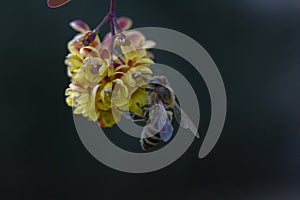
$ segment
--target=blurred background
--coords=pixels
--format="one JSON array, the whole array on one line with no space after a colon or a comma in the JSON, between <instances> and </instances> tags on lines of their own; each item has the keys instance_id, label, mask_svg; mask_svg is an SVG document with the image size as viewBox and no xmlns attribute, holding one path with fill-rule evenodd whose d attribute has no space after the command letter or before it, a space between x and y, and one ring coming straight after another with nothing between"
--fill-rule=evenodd
<instances>
[{"instance_id":1,"label":"blurred background","mask_svg":"<svg viewBox=\"0 0 300 200\"><path fill-rule=\"evenodd\" d=\"M217 65L223 77L228 97L228 111L226 123L221 138L212 152L206 158L199 160L197 155L209 123L210 111L209 95L201 76L194 73L188 63L172 54L155 50L156 61L183 70L197 91L201 109L200 140L196 140L186 153L178 160L166 168L148 174L128 174L108 168L94 158L85 148L81 142L75 129L72 116L72 110L65 105L64 91L69 82L64 63L64 58L67 53L66 43L76 34L68 25L73 19L82 19L95 28L109 8L109 0L74 0L61 8L53 9L48 8L45 0L40 1L29 0L25 1L2 1L1 6L1 78L1 127L0 152L1 156L0 175L1 184L0 199L139 199L149 199L258 200L292 200L300 199L300 61L300 0L253 0L223 1L211 0L169 1L153 0L149 1L131 0L117 1L117 15L128 16L134 20L134 27L165 27L185 33L200 43L209 53ZM125 137L122 133L113 129L109 134L112 140L129 148L138 148L134 139ZM107 26L101 34L108 30Z\"/></svg>"}]
</instances>

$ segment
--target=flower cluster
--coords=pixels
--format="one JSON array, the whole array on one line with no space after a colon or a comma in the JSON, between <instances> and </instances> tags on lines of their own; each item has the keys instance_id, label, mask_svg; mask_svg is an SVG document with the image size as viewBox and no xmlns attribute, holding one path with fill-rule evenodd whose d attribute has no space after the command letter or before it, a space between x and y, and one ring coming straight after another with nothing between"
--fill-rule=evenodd
<instances>
[{"instance_id":1,"label":"flower cluster","mask_svg":"<svg viewBox=\"0 0 300 200\"><path fill-rule=\"evenodd\" d=\"M93 121L98 121L102 127L111 127L120 120L120 118L124 111L128 111L141 114L143 113L142 106L148 103L148 94L142 89L146 79L152 76L152 70L148 67L154 63L147 49L152 47L156 44L152 41L146 41L145 36L140 32L133 30L129 30L133 22L128 17L121 17L116 20L119 29L125 33L114 34L108 33L101 42L97 32L91 30L87 24L79 20L74 21L70 23L71 27L79 32L68 44L69 55L66 58L65 63L67 66L68 75L71 79L71 83L66 91L66 99L67 105L74 108L74 114L80 114ZM114 107L119 112L113 112ZM118 55L117 48L119 49L120 55Z\"/></svg>"}]
</instances>

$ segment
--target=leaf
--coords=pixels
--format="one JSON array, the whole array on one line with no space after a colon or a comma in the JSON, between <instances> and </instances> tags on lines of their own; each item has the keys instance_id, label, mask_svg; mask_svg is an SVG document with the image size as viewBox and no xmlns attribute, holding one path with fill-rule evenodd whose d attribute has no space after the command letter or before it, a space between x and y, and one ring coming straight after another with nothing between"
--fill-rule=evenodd
<instances>
[{"instance_id":1,"label":"leaf","mask_svg":"<svg viewBox=\"0 0 300 200\"><path fill-rule=\"evenodd\" d=\"M72 0L48 0L47 3L50 8L57 8L66 4Z\"/></svg>"}]
</instances>

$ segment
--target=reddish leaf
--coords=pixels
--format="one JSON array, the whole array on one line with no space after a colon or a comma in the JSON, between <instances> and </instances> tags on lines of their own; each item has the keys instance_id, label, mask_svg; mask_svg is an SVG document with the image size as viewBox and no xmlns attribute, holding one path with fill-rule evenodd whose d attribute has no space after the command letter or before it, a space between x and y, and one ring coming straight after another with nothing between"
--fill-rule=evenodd
<instances>
[{"instance_id":1,"label":"reddish leaf","mask_svg":"<svg viewBox=\"0 0 300 200\"><path fill-rule=\"evenodd\" d=\"M66 4L67 3L71 1L72 0L48 0L47 3L50 8L57 8L61 6Z\"/></svg>"}]
</instances>

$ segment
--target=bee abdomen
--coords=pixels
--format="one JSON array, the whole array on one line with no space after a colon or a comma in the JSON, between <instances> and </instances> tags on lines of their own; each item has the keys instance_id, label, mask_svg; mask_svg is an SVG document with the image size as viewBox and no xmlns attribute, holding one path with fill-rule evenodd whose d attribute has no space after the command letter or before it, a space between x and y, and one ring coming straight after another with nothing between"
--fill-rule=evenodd
<instances>
[{"instance_id":1,"label":"bee abdomen","mask_svg":"<svg viewBox=\"0 0 300 200\"><path fill-rule=\"evenodd\" d=\"M141 147L143 150L147 150L154 147L155 146L161 141L161 136L160 138L159 134L157 134L151 137L141 138L140 143L141 143Z\"/></svg>"}]
</instances>

